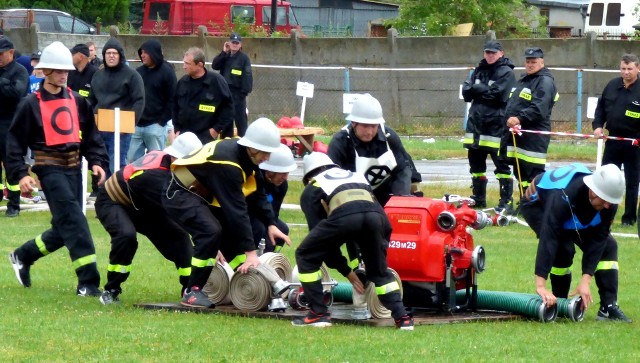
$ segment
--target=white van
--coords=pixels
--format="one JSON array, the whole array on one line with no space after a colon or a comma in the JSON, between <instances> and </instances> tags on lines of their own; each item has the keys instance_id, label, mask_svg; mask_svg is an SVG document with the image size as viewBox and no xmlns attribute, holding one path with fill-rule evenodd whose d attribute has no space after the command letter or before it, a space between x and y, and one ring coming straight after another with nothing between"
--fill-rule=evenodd
<instances>
[{"instance_id":1,"label":"white van","mask_svg":"<svg viewBox=\"0 0 640 363\"><path fill-rule=\"evenodd\" d=\"M613 38L625 38L633 36L635 32L633 26L639 23L638 19L633 14L634 7L638 5L638 1L632 0L619 0L615 1L597 0L591 0L589 4L587 16L585 22L585 33L592 31L598 34L599 36L606 35Z\"/></svg>"}]
</instances>

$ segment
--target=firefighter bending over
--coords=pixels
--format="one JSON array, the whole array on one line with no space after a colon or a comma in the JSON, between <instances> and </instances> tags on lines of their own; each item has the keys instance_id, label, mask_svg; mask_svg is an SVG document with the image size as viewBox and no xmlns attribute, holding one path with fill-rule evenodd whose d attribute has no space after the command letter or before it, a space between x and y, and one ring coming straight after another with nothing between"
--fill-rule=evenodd
<instances>
[{"instance_id":1,"label":"firefighter bending over","mask_svg":"<svg viewBox=\"0 0 640 363\"><path fill-rule=\"evenodd\" d=\"M306 186L301 196L301 207L312 229L296 250L296 260L299 270L299 277L306 296L308 296L310 309L305 318L292 321L293 326L309 326L322 327L331 326L330 312L323 299L320 268L323 263L343 259L340 248L344 241L353 241L359 246L366 268L367 278L375 284L375 289L382 304L390 310L398 328L404 330L413 330L414 320L407 312L402 302L399 291L399 285L387 267L386 251L391 233L391 226L383 209L373 196L371 188L363 175L338 168L328 156L321 153L315 152L305 157L303 182ZM362 292L363 286L358 277L346 267L344 271L356 290Z\"/></svg>"},{"instance_id":2,"label":"firefighter bending over","mask_svg":"<svg viewBox=\"0 0 640 363\"><path fill-rule=\"evenodd\" d=\"M617 243L610 233L610 228L625 188L624 174L613 164L604 165L593 173L583 165L577 163L540 174L536 177L526 191L521 210L522 214L539 239L535 268L536 282L536 290L548 307L556 304L558 298L568 298L571 282L571 267L575 253L574 243L582 250L582 273L579 284L572 295L581 295L583 311L593 302L590 286L591 280L594 276L600 297L600 306L596 320L617 320L631 323L617 304L618 280L618 248ZM550 276L552 291L548 291L546 287L546 276Z\"/></svg>"}]
</instances>

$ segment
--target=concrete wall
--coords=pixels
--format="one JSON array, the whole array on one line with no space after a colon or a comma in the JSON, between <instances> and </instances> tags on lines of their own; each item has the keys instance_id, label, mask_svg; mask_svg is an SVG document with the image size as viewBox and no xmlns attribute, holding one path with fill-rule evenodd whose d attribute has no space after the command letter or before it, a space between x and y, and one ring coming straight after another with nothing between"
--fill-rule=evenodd
<instances>
[{"instance_id":1,"label":"concrete wall","mask_svg":"<svg viewBox=\"0 0 640 363\"><path fill-rule=\"evenodd\" d=\"M252 118L264 115L277 119L281 116L299 114L302 100L295 95L296 82L303 81L315 84L315 97L307 100L305 120L334 120L342 118L342 94L347 90L360 93L368 92L380 99L390 124L405 123L461 124L466 106L459 98L459 86L482 57L482 47L487 37L482 36L462 37L421 37L397 38L393 29L386 38L301 38L294 35L290 38L246 38L243 42L244 51L249 55L254 65L254 92L248 97L248 105ZM619 75L614 73L582 72L582 101L577 98L578 73L574 68L618 70L620 55L629 52L640 53L638 41L602 40L587 37L563 39L501 39L507 55L518 68L524 65L524 50L531 46L539 46L545 51L545 62L548 67L569 69L552 69L561 98L552 112L554 121L576 124L577 107L582 110L582 121L586 126L586 97L598 95L608 80ZM209 61L221 50L225 39L203 36L155 36L162 42L166 59L176 61L175 67L178 78L183 75L181 62L184 51L191 46L202 46ZM32 29L9 30L6 35L14 40L18 49L27 53L58 40L70 47L77 43L93 40L101 47L108 39L107 35L90 36L38 33ZM154 36L136 35L119 35L128 59L137 60L137 48L146 40ZM318 66L339 66L339 69L285 69L264 67L269 65ZM434 68L427 70L389 70L389 68L414 68ZM379 68L374 70L353 69L353 67ZM523 70L515 70L519 76Z\"/></svg>"}]
</instances>

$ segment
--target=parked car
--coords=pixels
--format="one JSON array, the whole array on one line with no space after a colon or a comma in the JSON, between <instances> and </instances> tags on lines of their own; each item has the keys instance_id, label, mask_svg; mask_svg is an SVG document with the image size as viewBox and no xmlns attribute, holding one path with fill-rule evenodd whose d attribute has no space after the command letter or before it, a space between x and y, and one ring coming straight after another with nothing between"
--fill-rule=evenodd
<instances>
[{"instance_id":1,"label":"parked car","mask_svg":"<svg viewBox=\"0 0 640 363\"><path fill-rule=\"evenodd\" d=\"M95 28L82 20L65 12L55 10L41 9L4 9L0 11L0 26L3 30L15 28L24 28L28 27L33 23L38 23L41 32L58 33L85 34L95 34Z\"/></svg>"}]
</instances>

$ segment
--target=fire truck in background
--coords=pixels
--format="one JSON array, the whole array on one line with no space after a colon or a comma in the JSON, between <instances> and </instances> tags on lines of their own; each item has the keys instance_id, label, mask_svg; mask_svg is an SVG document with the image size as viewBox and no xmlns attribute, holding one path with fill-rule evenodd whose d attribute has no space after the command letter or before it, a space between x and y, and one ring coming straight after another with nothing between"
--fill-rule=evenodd
<instances>
[{"instance_id":1,"label":"fire truck in background","mask_svg":"<svg viewBox=\"0 0 640 363\"><path fill-rule=\"evenodd\" d=\"M199 24L207 27L209 34L214 35L220 35L228 33L228 27L240 24L248 24L256 28L270 29L272 0L146 0L144 3L143 18L141 34L150 34L186 35L195 33ZM290 23L290 3L285 1L277 0L276 31L290 34L292 27Z\"/></svg>"}]
</instances>

